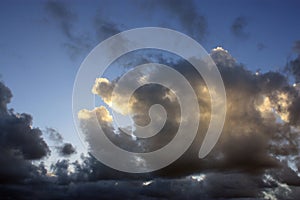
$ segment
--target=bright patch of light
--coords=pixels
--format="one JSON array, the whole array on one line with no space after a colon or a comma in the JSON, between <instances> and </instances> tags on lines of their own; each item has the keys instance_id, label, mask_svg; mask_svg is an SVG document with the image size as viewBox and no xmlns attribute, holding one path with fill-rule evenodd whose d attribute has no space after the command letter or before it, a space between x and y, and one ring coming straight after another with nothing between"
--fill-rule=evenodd
<instances>
[{"instance_id":1,"label":"bright patch of light","mask_svg":"<svg viewBox=\"0 0 300 200\"><path fill-rule=\"evenodd\" d=\"M281 200L283 196L284 199L288 199L291 192L291 190L289 186L287 184L279 182L278 180L274 179L271 175L267 174L265 174L263 178L264 183L275 185L277 187L273 187L272 189L269 188L264 191L262 191L262 195L263 199L270 200L278 200L278 197L282 197L280 198Z\"/></svg>"},{"instance_id":2,"label":"bright patch of light","mask_svg":"<svg viewBox=\"0 0 300 200\"><path fill-rule=\"evenodd\" d=\"M214 51L223 51L228 53L228 51L219 46L211 50Z\"/></svg>"},{"instance_id":3,"label":"bright patch of light","mask_svg":"<svg viewBox=\"0 0 300 200\"><path fill-rule=\"evenodd\" d=\"M288 160L288 164L289 168L290 168L296 173L299 178L300 176L300 172L298 172L298 168L295 162L291 160Z\"/></svg>"},{"instance_id":4,"label":"bright patch of light","mask_svg":"<svg viewBox=\"0 0 300 200\"><path fill-rule=\"evenodd\" d=\"M263 96L263 101L256 105L256 109L260 112L262 117L264 118L268 118L275 114L274 116L278 117L284 122L289 122L289 111L288 109L291 103L288 93L282 92L277 92L274 94L275 98L276 99L267 96Z\"/></svg>"},{"instance_id":5,"label":"bright patch of light","mask_svg":"<svg viewBox=\"0 0 300 200\"><path fill-rule=\"evenodd\" d=\"M48 177L58 177L53 173L49 172L45 175Z\"/></svg>"},{"instance_id":6,"label":"bright patch of light","mask_svg":"<svg viewBox=\"0 0 300 200\"><path fill-rule=\"evenodd\" d=\"M134 157L136 165L136 166L143 167L141 168L146 168L147 167L146 162L144 159L138 156L136 156Z\"/></svg>"},{"instance_id":7,"label":"bright patch of light","mask_svg":"<svg viewBox=\"0 0 300 200\"><path fill-rule=\"evenodd\" d=\"M275 195L271 193L268 193L265 191L262 192L263 196L263 199L270 200L277 200L276 196Z\"/></svg>"},{"instance_id":8,"label":"bright patch of light","mask_svg":"<svg viewBox=\"0 0 300 200\"><path fill-rule=\"evenodd\" d=\"M295 83L294 82L293 87L296 87L298 85Z\"/></svg>"},{"instance_id":9,"label":"bright patch of light","mask_svg":"<svg viewBox=\"0 0 300 200\"><path fill-rule=\"evenodd\" d=\"M131 134L132 141L133 139L134 141L138 138L133 134Z\"/></svg>"},{"instance_id":10,"label":"bright patch of light","mask_svg":"<svg viewBox=\"0 0 300 200\"><path fill-rule=\"evenodd\" d=\"M138 81L140 84L146 84L148 81L149 77L147 75L143 75L143 77L142 75Z\"/></svg>"},{"instance_id":11,"label":"bright patch of light","mask_svg":"<svg viewBox=\"0 0 300 200\"><path fill-rule=\"evenodd\" d=\"M191 176L192 179L197 181L200 182L204 180L205 180L206 176L202 174L200 175L195 175Z\"/></svg>"},{"instance_id":12,"label":"bright patch of light","mask_svg":"<svg viewBox=\"0 0 300 200\"><path fill-rule=\"evenodd\" d=\"M80 110L78 113L78 118L81 120L85 120L92 119L96 116L98 117L100 121L109 122L110 124L113 120L113 119L109 112L104 106L94 108L92 111L86 109Z\"/></svg>"},{"instance_id":13,"label":"bright patch of light","mask_svg":"<svg viewBox=\"0 0 300 200\"><path fill-rule=\"evenodd\" d=\"M147 181L142 183L143 186L147 186L151 184L153 181L151 180L152 181Z\"/></svg>"}]
</instances>

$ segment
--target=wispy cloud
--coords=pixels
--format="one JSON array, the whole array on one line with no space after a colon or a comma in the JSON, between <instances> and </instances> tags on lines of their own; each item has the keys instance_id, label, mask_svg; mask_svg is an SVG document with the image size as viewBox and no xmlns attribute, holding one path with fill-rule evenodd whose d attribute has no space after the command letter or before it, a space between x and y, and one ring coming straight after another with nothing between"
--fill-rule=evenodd
<instances>
[{"instance_id":1,"label":"wispy cloud","mask_svg":"<svg viewBox=\"0 0 300 200\"><path fill-rule=\"evenodd\" d=\"M148 13L152 16L159 13L167 17L161 20L161 25L167 28L175 28L170 26L170 21L178 23L181 27L181 31L185 33L199 41L202 41L208 33L207 30L208 25L206 18L197 8L195 1L191 0L185 1L175 0L165 0L163 1L156 0L152 1L136 1L138 6L143 12Z\"/></svg>"},{"instance_id":2,"label":"wispy cloud","mask_svg":"<svg viewBox=\"0 0 300 200\"><path fill-rule=\"evenodd\" d=\"M75 9L71 6L61 1L48 1L45 5L45 9L49 15L56 23L63 34L67 40L61 44L67 49L72 59L83 55L88 53L95 45L113 35L121 31L121 26L113 22L106 17L100 14L102 12L95 13L94 20L91 27L91 31L86 31L80 30L77 26L79 22L78 20L79 16Z\"/></svg>"},{"instance_id":3,"label":"wispy cloud","mask_svg":"<svg viewBox=\"0 0 300 200\"><path fill-rule=\"evenodd\" d=\"M248 23L249 23L247 18L243 16L238 16L240 17L235 18L230 28L231 31L234 36L239 38L244 39L248 38L250 34L249 35L249 31L248 33L246 29L248 25Z\"/></svg>"},{"instance_id":4,"label":"wispy cloud","mask_svg":"<svg viewBox=\"0 0 300 200\"><path fill-rule=\"evenodd\" d=\"M45 5L45 9L50 16L57 24L59 28L63 34L66 38L66 42L63 43L63 46L65 46L69 52L72 59L73 59L79 56L85 52L87 53L92 47L93 41L91 37L88 32L79 31L75 29L76 25L78 22L78 16L76 12L72 8L72 6L68 6L64 2L60 1L48 1Z\"/></svg>"}]
</instances>

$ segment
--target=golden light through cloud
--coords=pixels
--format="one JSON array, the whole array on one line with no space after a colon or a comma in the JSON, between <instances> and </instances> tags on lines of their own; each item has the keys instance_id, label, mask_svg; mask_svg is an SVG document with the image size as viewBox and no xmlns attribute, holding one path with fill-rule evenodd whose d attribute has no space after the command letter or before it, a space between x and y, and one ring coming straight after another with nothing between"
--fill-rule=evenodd
<instances>
[{"instance_id":1,"label":"golden light through cloud","mask_svg":"<svg viewBox=\"0 0 300 200\"><path fill-rule=\"evenodd\" d=\"M78 118L81 120L88 120L92 118L96 115L99 121L107 122L111 123L113 121L113 117L111 116L109 112L104 106L99 106L101 107L97 107L90 111L86 109L80 110L78 113Z\"/></svg>"},{"instance_id":2,"label":"golden light through cloud","mask_svg":"<svg viewBox=\"0 0 300 200\"><path fill-rule=\"evenodd\" d=\"M263 98L262 102L256 105L256 108L260 113L263 118L268 118L272 116L278 116L281 120L285 122L289 122L289 113L288 109L290 105L290 98L287 93L283 92L278 92L274 95L276 100L271 101L270 97L266 96L261 97Z\"/></svg>"}]
</instances>

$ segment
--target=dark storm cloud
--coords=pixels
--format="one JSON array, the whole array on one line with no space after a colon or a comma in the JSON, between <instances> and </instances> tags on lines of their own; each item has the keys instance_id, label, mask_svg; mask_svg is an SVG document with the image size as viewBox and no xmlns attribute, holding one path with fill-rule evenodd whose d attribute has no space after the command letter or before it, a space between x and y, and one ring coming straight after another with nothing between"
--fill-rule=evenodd
<instances>
[{"instance_id":1,"label":"dark storm cloud","mask_svg":"<svg viewBox=\"0 0 300 200\"><path fill-rule=\"evenodd\" d=\"M231 31L233 35L239 38L245 38L249 37L249 33L245 30L248 25L248 19L245 17L241 16L234 19L234 20L230 28Z\"/></svg>"},{"instance_id":2,"label":"dark storm cloud","mask_svg":"<svg viewBox=\"0 0 300 200\"><path fill-rule=\"evenodd\" d=\"M40 159L48 155L50 151L46 143L42 137L42 133L40 129L36 128L32 128L32 117L25 113L20 114L16 113L12 110L7 110L7 105L12 97L11 91L0 81L0 106L1 104L0 113L0 158L1 162L0 169L0 182L10 182L21 181L26 178L30 178L32 174L37 173L37 168L31 164L31 161Z\"/></svg>"}]
</instances>

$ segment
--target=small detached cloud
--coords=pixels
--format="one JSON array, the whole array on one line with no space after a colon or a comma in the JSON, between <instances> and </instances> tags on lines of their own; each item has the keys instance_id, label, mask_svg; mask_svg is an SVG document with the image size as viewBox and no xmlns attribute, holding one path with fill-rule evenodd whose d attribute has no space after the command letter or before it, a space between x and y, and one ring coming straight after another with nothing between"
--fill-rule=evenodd
<instances>
[{"instance_id":1,"label":"small detached cloud","mask_svg":"<svg viewBox=\"0 0 300 200\"><path fill-rule=\"evenodd\" d=\"M48 141L50 142L51 141L54 143L52 147L57 151L60 156L65 156L67 157L71 155L76 153L76 148L70 143L65 143L62 134L60 133L56 130L48 127L44 132L45 137L49 139Z\"/></svg>"},{"instance_id":2,"label":"small detached cloud","mask_svg":"<svg viewBox=\"0 0 300 200\"><path fill-rule=\"evenodd\" d=\"M77 152L76 151L76 150L74 146L70 143L66 143L61 147L60 148L60 154L63 156L69 156Z\"/></svg>"}]
</instances>

